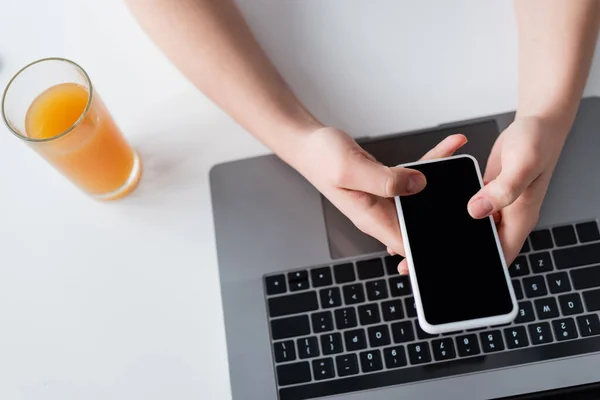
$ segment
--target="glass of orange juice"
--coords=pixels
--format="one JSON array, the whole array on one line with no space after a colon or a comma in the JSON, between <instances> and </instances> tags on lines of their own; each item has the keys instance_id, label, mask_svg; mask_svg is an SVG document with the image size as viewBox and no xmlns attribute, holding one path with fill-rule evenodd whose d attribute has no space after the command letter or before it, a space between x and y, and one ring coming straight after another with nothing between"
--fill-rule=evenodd
<instances>
[{"instance_id":1,"label":"glass of orange juice","mask_svg":"<svg viewBox=\"0 0 600 400\"><path fill-rule=\"evenodd\" d=\"M130 146L108 111L85 70L73 61L61 58L45 58L31 63L21 69L8 83L2 99L2 112L4 120L11 132L26 143L75 185L95 199L110 200L121 198L131 192L137 185L141 176L141 161L134 149Z\"/></svg>"}]
</instances>

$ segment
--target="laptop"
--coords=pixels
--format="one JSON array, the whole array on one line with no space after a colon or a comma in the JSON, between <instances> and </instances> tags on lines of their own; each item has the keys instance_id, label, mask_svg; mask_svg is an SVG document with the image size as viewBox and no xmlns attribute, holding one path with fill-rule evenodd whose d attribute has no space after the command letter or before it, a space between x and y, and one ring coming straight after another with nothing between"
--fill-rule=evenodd
<instances>
[{"instance_id":1,"label":"laptop","mask_svg":"<svg viewBox=\"0 0 600 400\"><path fill-rule=\"evenodd\" d=\"M210 178L231 387L233 399L288 400L329 399L341 400L390 399L456 399L465 400L525 398L539 392L557 393L565 388L570 396L577 387L590 388L600 381L600 235L598 221L600 214L600 97L584 98L556 169L537 225L510 269L521 310L512 324L434 336L422 331L417 322L409 279L396 273L397 257L390 257L380 243L362 233L299 174L271 154L214 165ZM470 140L459 152L474 155L483 170L496 136L514 119L514 110L415 131L375 135L357 141L378 160L389 166L416 160L447 135L460 132Z\"/></svg>"}]
</instances>

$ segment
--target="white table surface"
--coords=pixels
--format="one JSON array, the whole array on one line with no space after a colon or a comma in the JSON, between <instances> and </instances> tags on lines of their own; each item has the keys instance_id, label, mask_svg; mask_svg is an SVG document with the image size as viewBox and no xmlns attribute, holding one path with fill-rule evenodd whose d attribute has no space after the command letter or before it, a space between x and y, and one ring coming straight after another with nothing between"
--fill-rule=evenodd
<instances>
[{"instance_id":1,"label":"white table surface","mask_svg":"<svg viewBox=\"0 0 600 400\"><path fill-rule=\"evenodd\" d=\"M163 56L141 30L120 0L0 0L0 85L1 89L21 66L39 57L56 56L71 58L84 66L122 129L144 159L144 177L139 189L125 200L100 204L82 195L2 126L0 132L0 399L82 400L229 399L230 394L207 171L216 163L268 151L196 90ZM289 0L239 0L261 41L302 99L326 122L346 129L354 136L406 130L511 109L516 105L516 35L511 3L470 0L450 2L379 1ZM598 53L585 95L600 94L600 61Z\"/></svg>"}]
</instances>

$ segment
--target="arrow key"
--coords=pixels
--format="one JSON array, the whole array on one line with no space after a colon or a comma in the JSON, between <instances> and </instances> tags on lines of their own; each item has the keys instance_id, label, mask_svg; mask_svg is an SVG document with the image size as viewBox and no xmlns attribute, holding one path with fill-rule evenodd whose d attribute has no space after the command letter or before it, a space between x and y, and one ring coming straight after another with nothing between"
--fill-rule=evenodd
<instances>
[{"instance_id":1,"label":"arrow key","mask_svg":"<svg viewBox=\"0 0 600 400\"><path fill-rule=\"evenodd\" d=\"M314 380L320 380L329 379L335 377L335 374L333 360L332 358L325 358L321 359L317 359L312 361Z\"/></svg>"}]
</instances>

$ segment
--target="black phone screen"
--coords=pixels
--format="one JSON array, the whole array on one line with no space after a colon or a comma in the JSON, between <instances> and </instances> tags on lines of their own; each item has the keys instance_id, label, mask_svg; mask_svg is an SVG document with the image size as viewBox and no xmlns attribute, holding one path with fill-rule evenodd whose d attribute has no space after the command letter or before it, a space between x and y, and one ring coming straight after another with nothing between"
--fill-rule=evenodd
<instances>
[{"instance_id":1,"label":"black phone screen","mask_svg":"<svg viewBox=\"0 0 600 400\"><path fill-rule=\"evenodd\" d=\"M414 195L400 197L406 229L425 318L429 324L436 325L507 314L512 311L513 306L503 266L490 219L473 219L468 212L467 205L472 196L477 193L481 186L473 159L466 157L458 157L409 167L424 173L427 180L425 189Z\"/></svg>"}]
</instances>

